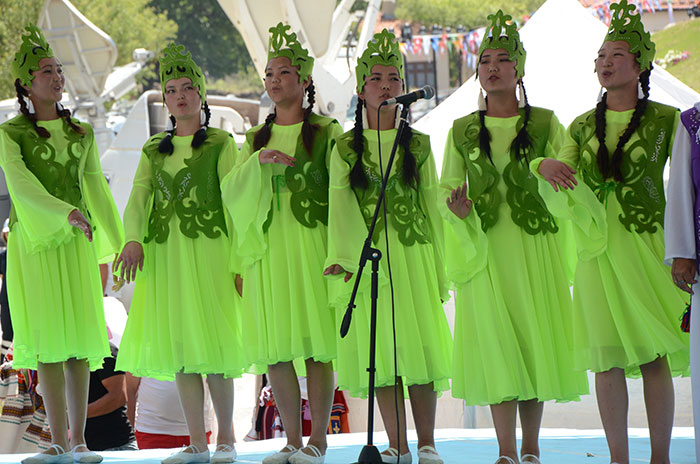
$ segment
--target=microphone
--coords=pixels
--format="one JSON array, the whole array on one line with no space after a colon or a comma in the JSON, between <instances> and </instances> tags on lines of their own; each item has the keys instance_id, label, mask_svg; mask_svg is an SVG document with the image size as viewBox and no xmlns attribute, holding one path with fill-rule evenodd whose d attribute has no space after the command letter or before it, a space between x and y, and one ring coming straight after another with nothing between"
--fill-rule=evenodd
<instances>
[{"instance_id":1,"label":"microphone","mask_svg":"<svg viewBox=\"0 0 700 464\"><path fill-rule=\"evenodd\" d=\"M420 99L432 99L435 95L435 89L427 85L422 88L418 90L393 98L383 101L380 106L391 105L396 104L409 105Z\"/></svg>"}]
</instances>

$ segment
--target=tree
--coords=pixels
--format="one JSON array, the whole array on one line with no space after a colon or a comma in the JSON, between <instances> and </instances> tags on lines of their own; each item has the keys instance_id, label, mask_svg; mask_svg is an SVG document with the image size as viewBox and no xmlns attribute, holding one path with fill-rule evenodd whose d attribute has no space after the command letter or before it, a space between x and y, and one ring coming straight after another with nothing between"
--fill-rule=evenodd
<instances>
[{"instance_id":1,"label":"tree","mask_svg":"<svg viewBox=\"0 0 700 464\"><path fill-rule=\"evenodd\" d=\"M164 14L178 24L177 42L185 46L192 54L195 60L209 78L218 79L240 72L253 70L253 64L242 37L228 18L216 0L151 0L150 3L160 14Z\"/></svg>"},{"instance_id":2,"label":"tree","mask_svg":"<svg viewBox=\"0 0 700 464\"><path fill-rule=\"evenodd\" d=\"M157 51L173 40L177 32L177 25L164 14L160 14L148 5L148 0L72 0L72 2L81 13L113 39L118 49L118 57L116 65L122 65L132 61L133 49L141 47ZM11 74L10 65L19 46L25 25L30 22L37 22L44 0L2 0L2 14L0 14L0 99L15 97L14 80Z\"/></svg>"},{"instance_id":3,"label":"tree","mask_svg":"<svg viewBox=\"0 0 700 464\"><path fill-rule=\"evenodd\" d=\"M507 14L511 15L516 21L520 21L523 16L532 13L543 4L545 0L494 0L487 2L480 0L398 0L396 16L411 22L417 22L428 26L434 24L453 27L463 25L469 30L488 25L487 16L496 12L500 8Z\"/></svg>"}]
</instances>

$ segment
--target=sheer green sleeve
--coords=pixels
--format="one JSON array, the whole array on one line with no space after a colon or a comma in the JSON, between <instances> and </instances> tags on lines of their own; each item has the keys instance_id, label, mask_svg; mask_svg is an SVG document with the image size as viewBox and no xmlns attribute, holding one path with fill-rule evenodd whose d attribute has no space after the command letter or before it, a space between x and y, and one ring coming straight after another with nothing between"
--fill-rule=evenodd
<instances>
[{"instance_id":1,"label":"sheer green sleeve","mask_svg":"<svg viewBox=\"0 0 700 464\"><path fill-rule=\"evenodd\" d=\"M446 143L441 177L437 202L437 207L444 220L443 234L444 238L444 245L445 267L448 279L455 284L462 284L468 282L479 272L485 268L487 260L488 242L486 235L482 229L479 217L473 209L465 219L458 218L447 206L446 201L452 191L465 183L467 170L464 158L455 145L452 130L449 131Z\"/></svg>"},{"instance_id":2,"label":"sheer green sleeve","mask_svg":"<svg viewBox=\"0 0 700 464\"><path fill-rule=\"evenodd\" d=\"M94 240L97 256L100 263L109 263L114 259L114 255L120 251L124 241L124 232L121 220L112 195L101 168L97 146L93 135L88 151L82 184L82 192L95 229L93 241Z\"/></svg>"},{"instance_id":3,"label":"sheer green sleeve","mask_svg":"<svg viewBox=\"0 0 700 464\"><path fill-rule=\"evenodd\" d=\"M234 166L239 153L237 146L234 139L230 137L220 152L217 169L221 191L223 192L224 181L230 173ZM235 232L234 224L229 209L224 206L224 213L229 240L231 244L230 265L230 271L233 273L239 273L243 271L236 268L235 264L236 260L236 244L237 238Z\"/></svg>"},{"instance_id":4,"label":"sheer green sleeve","mask_svg":"<svg viewBox=\"0 0 700 464\"><path fill-rule=\"evenodd\" d=\"M125 242L135 241L141 244L146 236L148 224L148 220L153 201L153 190L151 178L152 174L150 161L145 152L142 152L134 178L131 192L124 213Z\"/></svg>"},{"instance_id":5,"label":"sheer green sleeve","mask_svg":"<svg viewBox=\"0 0 700 464\"><path fill-rule=\"evenodd\" d=\"M32 172L28 170L23 159L20 146L9 137L4 130L0 129L0 166L3 170L17 220L20 224L25 236L26 252L32 253L56 247L70 240L77 232L68 222L68 215L76 207L51 195Z\"/></svg>"}]
</instances>

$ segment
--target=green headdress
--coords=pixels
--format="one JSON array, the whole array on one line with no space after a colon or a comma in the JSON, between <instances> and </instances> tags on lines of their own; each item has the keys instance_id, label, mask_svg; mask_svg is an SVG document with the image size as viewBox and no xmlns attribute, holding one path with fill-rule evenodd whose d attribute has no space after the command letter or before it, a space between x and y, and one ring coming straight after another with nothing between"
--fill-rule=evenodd
<instances>
[{"instance_id":1,"label":"green headdress","mask_svg":"<svg viewBox=\"0 0 700 464\"><path fill-rule=\"evenodd\" d=\"M291 26L280 22L278 25L269 29L271 35L268 48L268 62L274 58L283 57L287 57L290 61L292 65L299 68L298 74L300 83L304 81L311 75L313 70L314 58L310 56L308 50L304 48L298 40L296 33L291 32Z\"/></svg>"},{"instance_id":2,"label":"green headdress","mask_svg":"<svg viewBox=\"0 0 700 464\"><path fill-rule=\"evenodd\" d=\"M381 32L374 35L373 39L368 42L367 47L357 62L356 68L357 94L361 93L365 83L365 78L371 75L372 67L377 64L389 66L394 66L397 70L402 80L404 80L403 57L400 51L398 42L395 36L385 28Z\"/></svg>"},{"instance_id":3,"label":"green headdress","mask_svg":"<svg viewBox=\"0 0 700 464\"><path fill-rule=\"evenodd\" d=\"M497 14L486 16L492 22L486 29L478 53L480 59L483 52L487 49L505 49L509 54L509 59L516 62L516 71L518 79L524 77L524 68L526 56L526 52L520 39L516 24L512 22L512 16L504 14L502 10L498 10Z\"/></svg>"},{"instance_id":4,"label":"green headdress","mask_svg":"<svg viewBox=\"0 0 700 464\"><path fill-rule=\"evenodd\" d=\"M39 62L41 59L54 57L54 53L45 38L41 30L35 25L31 23L25 27L29 34L22 36L22 43L11 66L12 75L15 79L19 79L21 84L30 88L34 76L30 73L39 69Z\"/></svg>"},{"instance_id":5,"label":"green headdress","mask_svg":"<svg viewBox=\"0 0 700 464\"><path fill-rule=\"evenodd\" d=\"M637 60L642 70L650 69L655 55L655 45L649 32L645 31L639 14L631 14L637 9L635 5L628 4L627 0L623 0L616 4L614 3L609 6L612 15L611 22L606 36L604 42L611 41L624 41L628 43L630 53L635 54L639 54Z\"/></svg>"},{"instance_id":6,"label":"green headdress","mask_svg":"<svg viewBox=\"0 0 700 464\"><path fill-rule=\"evenodd\" d=\"M202 104L206 101L206 86L204 74L201 69L193 60L190 52L186 51L184 46L172 43L162 51L159 58L160 70L160 78L163 95L165 95L165 86L168 81L185 77L189 78L194 86L199 88L199 94L201 98Z\"/></svg>"}]
</instances>

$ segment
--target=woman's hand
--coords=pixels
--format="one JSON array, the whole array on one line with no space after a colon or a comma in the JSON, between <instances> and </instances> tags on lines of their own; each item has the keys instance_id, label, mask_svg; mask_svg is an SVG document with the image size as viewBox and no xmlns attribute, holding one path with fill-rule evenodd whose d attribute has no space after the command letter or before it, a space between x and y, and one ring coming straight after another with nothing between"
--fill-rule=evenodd
<instances>
[{"instance_id":1,"label":"woman's hand","mask_svg":"<svg viewBox=\"0 0 700 464\"><path fill-rule=\"evenodd\" d=\"M235 285L237 293L242 297L243 287L243 280L240 274L236 274L235 277Z\"/></svg>"},{"instance_id":2,"label":"woman's hand","mask_svg":"<svg viewBox=\"0 0 700 464\"><path fill-rule=\"evenodd\" d=\"M466 218L470 213L473 206L473 202L467 198L467 186L465 182L462 186L452 190L450 195L446 200L447 205L451 212L461 219Z\"/></svg>"},{"instance_id":3,"label":"woman's hand","mask_svg":"<svg viewBox=\"0 0 700 464\"><path fill-rule=\"evenodd\" d=\"M259 160L260 164L268 164L272 163L283 164L289 166L294 166L294 162L296 159L278 150L270 149L263 149L259 154Z\"/></svg>"},{"instance_id":4,"label":"woman's hand","mask_svg":"<svg viewBox=\"0 0 700 464\"><path fill-rule=\"evenodd\" d=\"M67 218L68 222L71 226L76 227L81 230L87 239L91 242L92 240L92 228L89 222L84 216L78 209L73 209L69 214Z\"/></svg>"},{"instance_id":5,"label":"woman's hand","mask_svg":"<svg viewBox=\"0 0 700 464\"><path fill-rule=\"evenodd\" d=\"M124 247L120 255L115 264L115 269L118 269L121 263L120 279L124 279L126 275L126 281L130 282L135 280L137 269L143 271L144 255L142 245L136 241L129 241Z\"/></svg>"},{"instance_id":6,"label":"woman's hand","mask_svg":"<svg viewBox=\"0 0 700 464\"><path fill-rule=\"evenodd\" d=\"M671 272L674 283L682 290L692 295L694 294L691 286L697 282L695 278L697 271L697 266L694 259L682 258L674 258L672 265Z\"/></svg>"},{"instance_id":7,"label":"woman's hand","mask_svg":"<svg viewBox=\"0 0 700 464\"><path fill-rule=\"evenodd\" d=\"M577 183L574 175L577 171L567 165L567 164L552 158L547 158L542 161L538 169L538 171L552 186L556 193L559 191L559 186L563 189L569 189L573 190Z\"/></svg>"},{"instance_id":8,"label":"woman's hand","mask_svg":"<svg viewBox=\"0 0 700 464\"><path fill-rule=\"evenodd\" d=\"M352 277L353 273L345 270L342 266L338 264L334 264L325 269L323 274L324 276L331 275L336 275L340 274L345 273L344 282L348 282Z\"/></svg>"}]
</instances>

